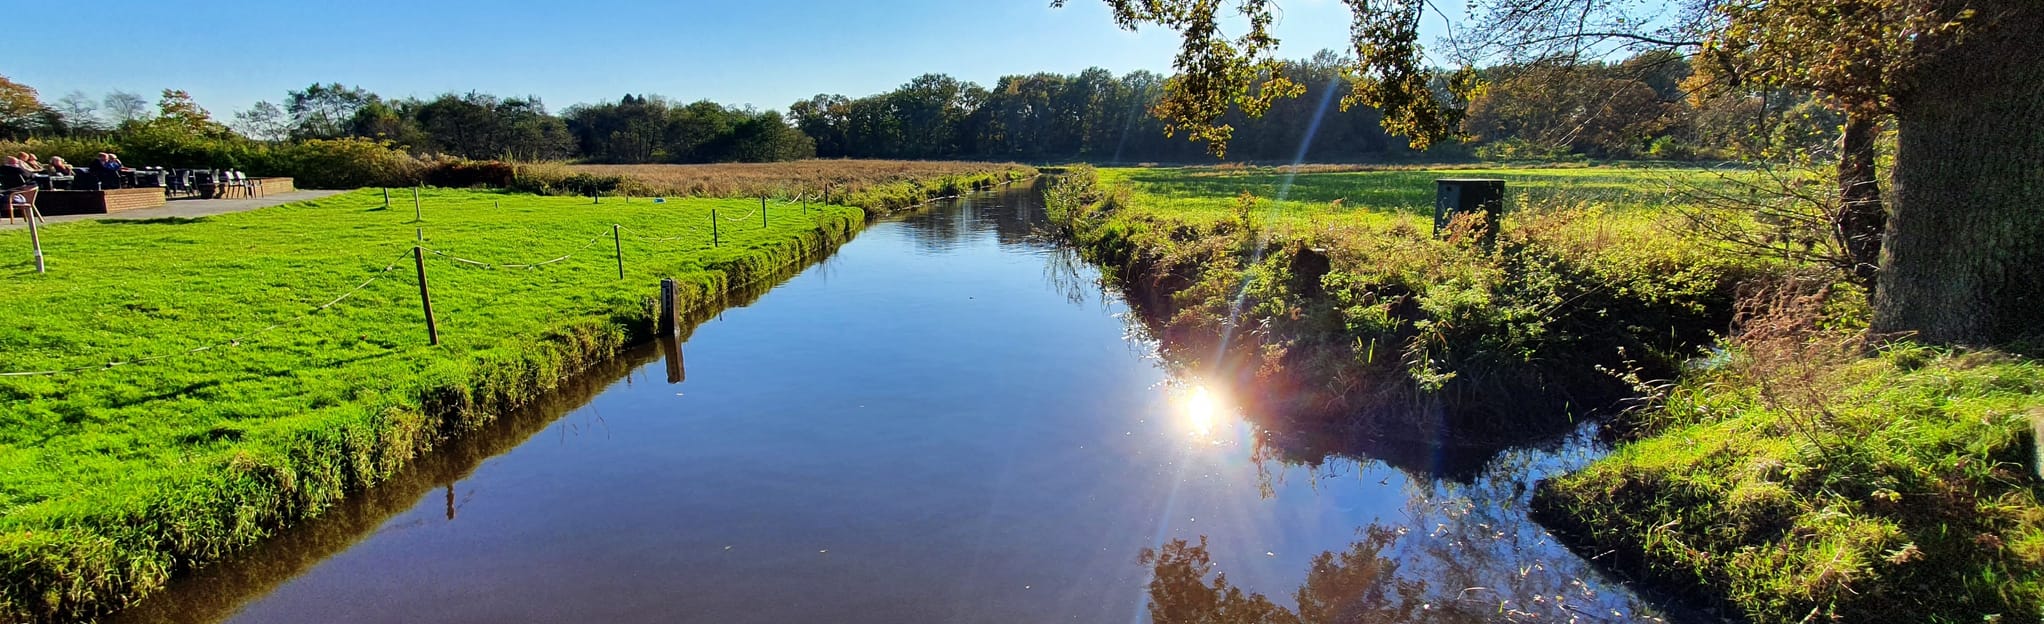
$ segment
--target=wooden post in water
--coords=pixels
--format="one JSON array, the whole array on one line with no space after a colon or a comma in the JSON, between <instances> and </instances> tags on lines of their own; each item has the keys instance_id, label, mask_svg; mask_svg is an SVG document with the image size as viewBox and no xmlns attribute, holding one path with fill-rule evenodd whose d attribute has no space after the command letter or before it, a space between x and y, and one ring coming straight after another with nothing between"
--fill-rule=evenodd
<instances>
[{"instance_id":1,"label":"wooden post in water","mask_svg":"<svg viewBox=\"0 0 2044 624\"><path fill-rule=\"evenodd\" d=\"M31 235L35 266L38 274L46 273L45 257L41 246L37 222L41 219L41 215L32 201L28 206L28 224Z\"/></svg>"},{"instance_id":2,"label":"wooden post in water","mask_svg":"<svg viewBox=\"0 0 2044 624\"><path fill-rule=\"evenodd\" d=\"M618 224L613 224L613 233L619 278L624 279L624 265L622 255L620 228Z\"/></svg>"},{"instance_id":3,"label":"wooden post in water","mask_svg":"<svg viewBox=\"0 0 2044 624\"><path fill-rule=\"evenodd\" d=\"M414 246L415 263L423 310L429 334L429 344L438 346L439 342L436 320L430 304L430 295L425 267L423 259L423 246Z\"/></svg>"},{"instance_id":4,"label":"wooden post in water","mask_svg":"<svg viewBox=\"0 0 2044 624\"><path fill-rule=\"evenodd\" d=\"M712 207L710 214L710 218L712 226L713 240L713 247L720 246L718 222L718 214L716 209Z\"/></svg>"},{"instance_id":5,"label":"wooden post in water","mask_svg":"<svg viewBox=\"0 0 2044 624\"><path fill-rule=\"evenodd\" d=\"M667 383L672 384L678 384L685 381L685 370L682 352L680 348L681 342L678 336L665 336L658 339L666 361Z\"/></svg>"},{"instance_id":6,"label":"wooden post in water","mask_svg":"<svg viewBox=\"0 0 2044 624\"><path fill-rule=\"evenodd\" d=\"M659 314L656 330L658 336L664 338L670 338L678 334L678 284L672 278L663 278L661 282L661 289L659 303Z\"/></svg>"}]
</instances>

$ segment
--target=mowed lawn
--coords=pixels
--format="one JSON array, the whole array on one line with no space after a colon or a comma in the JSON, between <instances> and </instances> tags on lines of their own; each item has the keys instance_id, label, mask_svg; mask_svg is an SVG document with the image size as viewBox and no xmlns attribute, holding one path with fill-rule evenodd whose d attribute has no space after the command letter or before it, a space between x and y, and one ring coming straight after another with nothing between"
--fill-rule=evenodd
<instances>
[{"instance_id":1,"label":"mowed lawn","mask_svg":"<svg viewBox=\"0 0 2044 624\"><path fill-rule=\"evenodd\" d=\"M1277 222L1297 220L1328 222L1359 220L1381 223L1404 219L1430 222L1435 200L1436 180L1448 178L1493 178L1507 181L1508 211L1528 205L1581 201L1625 212L1652 213L1693 203L1709 196L1744 194L1756 180L1754 173L1737 169L1584 167L1578 168L1429 168L1345 171L1339 168L1307 166L1296 174L1280 168L1103 168L1098 171L1102 187L1128 186L1138 207L1159 208L1172 219L1200 223L1232 218L1239 195L1245 191L1257 197L1257 216Z\"/></svg>"},{"instance_id":2,"label":"mowed lawn","mask_svg":"<svg viewBox=\"0 0 2044 624\"><path fill-rule=\"evenodd\" d=\"M719 267L791 263L830 232L839 240L857 229L865 216L856 208L773 204L763 227L758 199L652 201L525 196L473 191L425 190L422 222L415 222L410 189L399 189L385 210L380 192L364 190L315 201L193 220L70 222L42 230L50 272L34 273L28 231L0 231L0 374L86 368L57 374L0 376L0 546L15 546L44 530L93 525L80 519L133 516L232 464L291 464L289 440L300 432L365 421L393 408L417 411L426 388L473 387L478 361L514 361L534 346L593 332L619 334L616 319L643 319L660 277L677 276L699 293L723 291ZM426 265L443 344L429 347L411 253L418 231L429 249L487 264L524 264L569 257L535 268L489 268L428 254ZM619 278L612 224L622 225L625 277ZM721 247L712 248L711 209L719 211ZM313 311L366 282L352 297Z\"/></svg>"}]
</instances>

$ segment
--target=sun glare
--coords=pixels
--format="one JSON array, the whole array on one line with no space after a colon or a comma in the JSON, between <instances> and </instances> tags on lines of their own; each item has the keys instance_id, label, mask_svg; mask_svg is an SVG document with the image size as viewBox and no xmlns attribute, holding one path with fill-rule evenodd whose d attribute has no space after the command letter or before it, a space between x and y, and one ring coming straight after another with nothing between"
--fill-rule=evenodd
<instances>
[{"instance_id":1,"label":"sun glare","mask_svg":"<svg viewBox=\"0 0 2044 624\"><path fill-rule=\"evenodd\" d=\"M1219 402L1212 392L1204 385L1197 385L1184 398L1182 408L1186 420L1194 433L1201 437L1211 436L1219 418L1220 407Z\"/></svg>"}]
</instances>

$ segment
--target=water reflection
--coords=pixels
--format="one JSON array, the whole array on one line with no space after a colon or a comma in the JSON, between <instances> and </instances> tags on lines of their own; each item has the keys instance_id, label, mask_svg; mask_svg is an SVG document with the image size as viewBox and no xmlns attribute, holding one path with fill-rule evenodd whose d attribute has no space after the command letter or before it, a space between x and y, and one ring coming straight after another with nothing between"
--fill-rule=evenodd
<instances>
[{"instance_id":1,"label":"water reflection","mask_svg":"<svg viewBox=\"0 0 2044 624\"><path fill-rule=\"evenodd\" d=\"M1290 603L1236 586L1227 574L1249 562L1216 557L1206 535L1170 540L1141 552L1137 562L1150 570L1147 612L1153 622L1254 623L1412 622L1663 622L1669 606L1620 589L1585 561L1563 549L1524 513L1530 483L1539 477L1588 461L1593 455L1590 429L1570 437L1567 452L1507 451L1471 481L1411 480L1403 485L1406 502L1397 518L1373 520L1356 529L1356 538L1343 549L1323 550L1303 566L1303 579L1291 593ZM1310 478L1333 481L1348 478L1338 471L1313 471Z\"/></svg>"},{"instance_id":2,"label":"water reflection","mask_svg":"<svg viewBox=\"0 0 2044 624\"><path fill-rule=\"evenodd\" d=\"M666 366L666 379L668 384L680 384L687 380L681 346L683 341L679 338L662 336L656 341L662 353Z\"/></svg>"},{"instance_id":3,"label":"water reflection","mask_svg":"<svg viewBox=\"0 0 2044 624\"><path fill-rule=\"evenodd\" d=\"M1192 430L1198 437L1210 437L1221 416L1222 405L1205 384L1194 384L1181 400L1181 411Z\"/></svg>"}]
</instances>

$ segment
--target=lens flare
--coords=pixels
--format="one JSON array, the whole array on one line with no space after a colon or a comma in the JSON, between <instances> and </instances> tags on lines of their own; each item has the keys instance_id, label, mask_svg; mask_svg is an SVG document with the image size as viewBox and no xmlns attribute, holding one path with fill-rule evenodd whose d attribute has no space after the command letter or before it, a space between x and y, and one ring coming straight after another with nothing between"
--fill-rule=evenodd
<instances>
[{"instance_id":1,"label":"lens flare","mask_svg":"<svg viewBox=\"0 0 2044 624\"><path fill-rule=\"evenodd\" d=\"M1188 423L1196 434L1202 437L1211 436L1219 418L1220 406L1218 401L1205 385L1198 385L1193 388L1184 401L1183 410Z\"/></svg>"}]
</instances>

